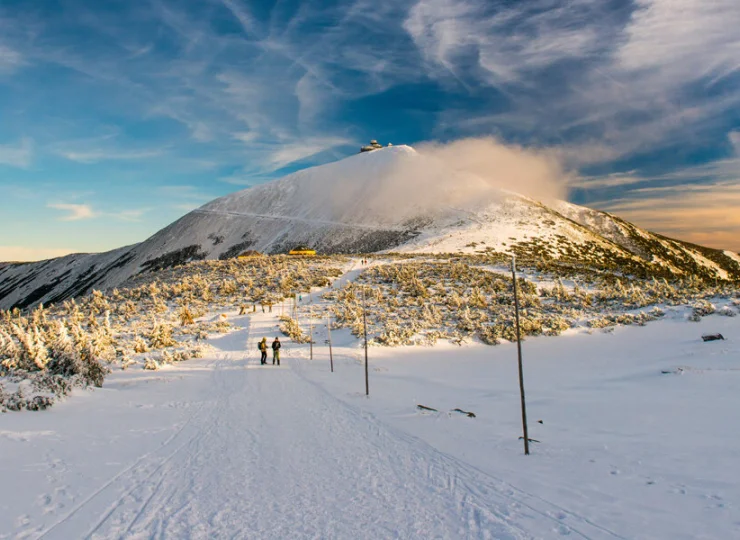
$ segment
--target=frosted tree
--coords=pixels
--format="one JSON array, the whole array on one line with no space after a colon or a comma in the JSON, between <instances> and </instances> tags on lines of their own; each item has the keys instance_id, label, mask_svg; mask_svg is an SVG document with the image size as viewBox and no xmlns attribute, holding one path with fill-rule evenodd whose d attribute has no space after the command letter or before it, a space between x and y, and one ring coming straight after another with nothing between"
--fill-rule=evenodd
<instances>
[{"instance_id":1,"label":"frosted tree","mask_svg":"<svg viewBox=\"0 0 740 540\"><path fill-rule=\"evenodd\" d=\"M13 337L2 328L0 328L0 364L6 371L17 367L20 354L20 349Z\"/></svg>"},{"instance_id":2,"label":"frosted tree","mask_svg":"<svg viewBox=\"0 0 740 540\"><path fill-rule=\"evenodd\" d=\"M75 343L69 333L65 324L58 319L49 334L50 339L49 344L51 359L47 366L50 372L63 376L72 376L81 374L83 370L81 359L76 349Z\"/></svg>"},{"instance_id":3,"label":"frosted tree","mask_svg":"<svg viewBox=\"0 0 740 540\"><path fill-rule=\"evenodd\" d=\"M11 328L13 334L19 343L18 368L27 371L33 371L43 369L48 361L48 352L38 327L24 328L20 324L12 323Z\"/></svg>"}]
</instances>

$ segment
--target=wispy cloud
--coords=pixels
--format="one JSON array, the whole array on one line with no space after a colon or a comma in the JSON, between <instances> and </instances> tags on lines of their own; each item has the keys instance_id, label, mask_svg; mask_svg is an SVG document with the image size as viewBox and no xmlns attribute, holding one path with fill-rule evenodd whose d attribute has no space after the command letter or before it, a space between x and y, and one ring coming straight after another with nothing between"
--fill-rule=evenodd
<instances>
[{"instance_id":1,"label":"wispy cloud","mask_svg":"<svg viewBox=\"0 0 740 540\"><path fill-rule=\"evenodd\" d=\"M98 217L99 214L92 209L92 207L86 204L58 203L50 203L46 207L66 212L68 213L58 219L61 221L76 221L90 219Z\"/></svg>"},{"instance_id":2,"label":"wispy cloud","mask_svg":"<svg viewBox=\"0 0 740 540\"><path fill-rule=\"evenodd\" d=\"M142 208L138 209L133 209L123 210L106 214L107 215L114 218L118 220L129 222L138 222L142 221L142 217L148 212L152 211L152 208Z\"/></svg>"},{"instance_id":3,"label":"wispy cloud","mask_svg":"<svg viewBox=\"0 0 740 540\"><path fill-rule=\"evenodd\" d=\"M191 185L171 185L167 186L159 186L158 191L163 197L168 199L173 203L180 206L185 205L192 209L214 199L213 195L202 191L199 187Z\"/></svg>"},{"instance_id":4,"label":"wispy cloud","mask_svg":"<svg viewBox=\"0 0 740 540\"><path fill-rule=\"evenodd\" d=\"M161 156L164 152L161 150L132 150L128 151L122 150L105 150L84 149L80 150L62 150L58 151L59 155L71 161L86 164L98 163L105 161L134 160L139 160L153 158Z\"/></svg>"},{"instance_id":5,"label":"wispy cloud","mask_svg":"<svg viewBox=\"0 0 740 540\"><path fill-rule=\"evenodd\" d=\"M223 193L226 184L249 186L290 170L342 157L366 137L388 138L395 143L437 138L446 141L468 136L490 136L553 156L573 173L570 188L590 200L607 201L660 196L642 190L733 181L738 159L740 94L740 15L736 0L636 0L632 2L461 0L378 0L275 2L267 7L245 0L175 1L105 4L71 0L61 12L41 3L31 11L4 6L0 15L0 77L3 83L0 165L26 169L22 175L37 175L37 185L49 179L49 156L66 159L58 173L92 185L107 171L139 182L157 176L146 200L120 202L131 209L162 203L190 209ZM119 206L96 197L94 215L122 220L153 220L153 214L136 210L108 211ZM47 200L78 202L89 199L54 193ZM40 76L49 77L48 89L35 86ZM184 184L178 187L160 189L161 184Z\"/></svg>"},{"instance_id":6,"label":"wispy cloud","mask_svg":"<svg viewBox=\"0 0 740 540\"><path fill-rule=\"evenodd\" d=\"M324 137L303 141L293 142L289 144L277 145L275 149L268 155L268 165L275 169L279 169L288 165L311 157L335 147L353 144L353 141L344 138L330 137Z\"/></svg>"},{"instance_id":7,"label":"wispy cloud","mask_svg":"<svg viewBox=\"0 0 740 540\"><path fill-rule=\"evenodd\" d=\"M585 58L600 49L602 43L596 30L599 21L595 16L599 8L591 2L574 1L555 8L551 2L538 1L523 3L512 3L508 8L481 0L419 0L410 11L404 25L429 64L439 66L457 78L475 76L476 72L466 65L465 59L477 58L478 75L494 86L520 82L529 70L540 69L564 60Z\"/></svg>"},{"instance_id":8,"label":"wispy cloud","mask_svg":"<svg viewBox=\"0 0 740 540\"><path fill-rule=\"evenodd\" d=\"M740 252L740 214L737 210L740 206L740 182L736 184L716 184L701 186L674 187L643 192L643 198L623 199L593 205L614 213L648 229L681 239L718 248Z\"/></svg>"},{"instance_id":9,"label":"wispy cloud","mask_svg":"<svg viewBox=\"0 0 740 540\"><path fill-rule=\"evenodd\" d=\"M495 3L484 0L419 0L410 11L404 25L424 58L430 75L475 91L484 85L504 94L508 106L501 111L471 116L469 109L448 109L440 113L439 133L445 135L460 128L473 135L499 130L545 142L572 147L587 145L600 150L573 162L580 166L607 162L676 145L696 145L701 134L709 134L726 124L728 113L740 106L740 94L733 90L740 81L740 13L734 0L719 0L709 5L701 0L640 0L633 5L579 0L557 4L547 1Z\"/></svg>"},{"instance_id":10,"label":"wispy cloud","mask_svg":"<svg viewBox=\"0 0 740 540\"><path fill-rule=\"evenodd\" d=\"M11 73L24 64L23 56L20 53L1 44L0 45L0 75Z\"/></svg>"},{"instance_id":11,"label":"wispy cloud","mask_svg":"<svg viewBox=\"0 0 740 540\"><path fill-rule=\"evenodd\" d=\"M616 52L616 62L625 70L646 72L653 81L660 80L664 86L677 83L683 84L689 81L703 79L713 83L740 70L740 10L735 0L715 0L711 2L700 0L637 0L635 9L624 33L626 39Z\"/></svg>"},{"instance_id":12,"label":"wispy cloud","mask_svg":"<svg viewBox=\"0 0 740 540\"><path fill-rule=\"evenodd\" d=\"M585 177L575 176L568 181L567 187L573 189L577 188L593 190L606 188L610 188L630 186L637 184L649 183L651 179L648 179L628 174L618 173L614 173L605 176L597 177Z\"/></svg>"},{"instance_id":13,"label":"wispy cloud","mask_svg":"<svg viewBox=\"0 0 740 540\"><path fill-rule=\"evenodd\" d=\"M12 144L0 144L0 165L6 165L19 168L26 168L31 165L33 154L33 141L27 137L23 137L18 143Z\"/></svg>"}]
</instances>

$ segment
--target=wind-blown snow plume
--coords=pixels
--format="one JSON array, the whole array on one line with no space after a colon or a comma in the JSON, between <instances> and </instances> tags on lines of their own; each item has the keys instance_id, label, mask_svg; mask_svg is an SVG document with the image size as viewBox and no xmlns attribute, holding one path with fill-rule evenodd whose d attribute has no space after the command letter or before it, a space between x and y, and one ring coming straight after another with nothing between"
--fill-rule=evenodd
<instances>
[{"instance_id":1,"label":"wind-blown snow plume","mask_svg":"<svg viewBox=\"0 0 740 540\"><path fill-rule=\"evenodd\" d=\"M388 222L429 213L434 214L450 207L472 210L500 199L504 194L502 190L524 194L538 200L550 201L564 197L567 176L559 159L551 152L504 144L492 138L462 139L446 144L433 142L423 143L413 149L409 147L398 147L371 152L366 158L373 171L369 176L366 164L359 166L365 169L361 174L363 178L347 178L332 187L330 197L336 216L341 216L344 209L355 207L358 200L364 201L360 211L373 219ZM327 190L320 189L313 193L319 195Z\"/></svg>"},{"instance_id":2,"label":"wind-blown snow plume","mask_svg":"<svg viewBox=\"0 0 740 540\"><path fill-rule=\"evenodd\" d=\"M453 170L482 179L487 187L508 190L523 194L539 200L561 199L565 197L567 175L559 158L552 151L526 148L517 145L505 144L491 137L483 138L467 138L445 144L435 143L423 143L416 148L422 155L429 156Z\"/></svg>"}]
</instances>

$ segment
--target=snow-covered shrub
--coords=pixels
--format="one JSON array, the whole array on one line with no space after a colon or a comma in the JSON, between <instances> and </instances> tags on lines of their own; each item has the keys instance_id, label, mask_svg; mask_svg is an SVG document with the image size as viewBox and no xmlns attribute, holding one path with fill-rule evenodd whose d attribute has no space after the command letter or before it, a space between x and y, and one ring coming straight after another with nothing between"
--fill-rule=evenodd
<instances>
[{"instance_id":1,"label":"snow-covered shrub","mask_svg":"<svg viewBox=\"0 0 740 540\"><path fill-rule=\"evenodd\" d=\"M604 328L615 325L615 322L606 317L600 317L587 321L588 326L595 329Z\"/></svg>"},{"instance_id":2,"label":"snow-covered shrub","mask_svg":"<svg viewBox=\"0 0 740 540\"><path fill-rule=\"evenodd\" d=\"M481 327L478 331L478 336L481 341L489 345L496 345L500 344L501 334L501 330L499 326L493 324L489 324Z\"/></svg>"},{"instance_id":3,"label":"snow-covered shrub","mask_svg":"<svg viewBox=\"0 0 740 540\"><path fill-rule=\"evenodd\" d=\"M178 315L180 322L181 326L190 325L194 323L194 318L192 313L187 305L183 305L179 310Z\"/></svg>"},{"instance_id":4,"label":"snow-covered shrub","mask_svg":"<svg viewBox=\"0 0 740 540\"><path fill-rule=\"evenodd\" d=\"M158 370L160 366L157 360L152 357L147 357L144 364L143 369L148 370Z\"/></svg>"},{"instance_id":5,"label":"snow-covered shrub","mask_svg":"<svg viewBox=\"0 0 740 540\"><path fill-rule=\"evenodd\" d=\"M733 309L728 306L724 306L718 310L717 314L730 317L735 317L737 314Z\"/></svg>"},{"instance_id":6,"label":"snow-covered shrub","mask_svg":"<svg viewBox=\"0 0 740 540\"><path fill-rule=\"evenodd\" d=\"M140 336L136 336L133 345L133 349L135 353L144 353L149 351L149 347L145 340Z\"/></svg>"},{"instance_id":7,"label":"snow-covered shrub","mask_svg":"<svg viewBox=\"0 0 740 540\"><path fill-rule=\"evenodd\" d=\"M281 323L279 328L283 334L291 338L295 343L308 343L310 339L303 331L296 320L289 316L284 315L279 317Z\"/></svg>"},{"instance_id":8,"label":"snow-covered shrub","mask_svg":"<svg viewBox=\"0 0 740 540\"><path fill-rule=\"evenodd\" d=\"M176 344L176 341L172 338L173 330L171 325L165 322L158 321L154 325L149 335L149 344L151 348L158 349L172 346Z\"/></svg>"},{"instance_id":9,"label":"snow-covered shrub","mask_svg":"<svg viewBox=\"0 0 740 540\"><path fill-rule=\"evenodd\" d=\"M700 321L702 317L715 313L716 309L714 305L709 302L705 300L698 300L692 307L692 312L689 317L690 321L696 322Z\"/></svg>"},{"instance_id":10,"label":"snow-covered shrub","mask_svg":"<svg viewBox=\"0 0 740 540\"><path fill-rule=\"evenodd\" d=\"M545 335L550 336L558 336L564 331L569 329L572 325L564 318L555 314L555 316L546 316L542 324L542 330Z\"/></svg>"}]
</instances>

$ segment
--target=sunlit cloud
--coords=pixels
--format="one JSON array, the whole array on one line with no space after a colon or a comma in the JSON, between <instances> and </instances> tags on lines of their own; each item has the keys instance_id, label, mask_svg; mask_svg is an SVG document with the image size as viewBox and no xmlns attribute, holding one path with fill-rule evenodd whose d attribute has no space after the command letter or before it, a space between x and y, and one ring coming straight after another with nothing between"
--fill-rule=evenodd
<instances>
[{"instance_id":1,"label":"sunlit cloud","mask_svg":"<svg viewBox=\"0 0 740 540\"><path fill-rule=\"evenodd\" d=\"M44 260L63 256L75 252L75 250L55 247L36 247L0 245L0 262L23 262Z\"/></svg>"},{"instance_id":2,"label":"sunlit cloud","mask_svg":"<svg viewBox=\"0 0 740 540\"><path fill-rule=\"evenodd\" d=\"M608 211L633 222L652 231L676 238L721 249L729 249L740 253L740 182L739 182L704 185L674 186L651 188L643 188L632 194L633 198L627 198L591 203L594 207Z\"/></svg>"},{"instance_id":3,"label":"sunlit cloud","mask_svg":"<svg viewBox=\"0 0 740 540\"><path fill-rule=\"evenodd\" d=\"M61 221L76 221L96 218L100 215L92 209L92 207L86 204L58 203L51 203L46 206L50 208L66 212L68 213L58 218Z\"/></svg>"}]
</instances>

